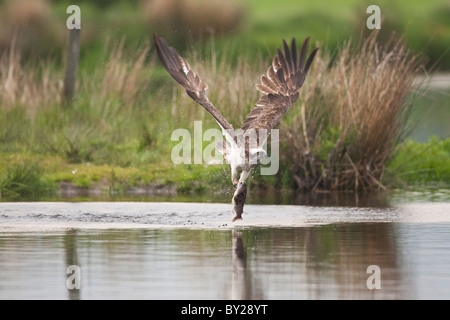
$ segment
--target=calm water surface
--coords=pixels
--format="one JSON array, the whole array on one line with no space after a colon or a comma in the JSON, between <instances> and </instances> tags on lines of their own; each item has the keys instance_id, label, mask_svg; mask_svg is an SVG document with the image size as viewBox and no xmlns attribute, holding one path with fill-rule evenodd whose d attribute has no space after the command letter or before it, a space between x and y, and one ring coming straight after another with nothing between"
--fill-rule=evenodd
<instances>
[{"instance_id":1,"label":"calm water surface","mask_svg":"<svg viewBox=\"0 0 450 320\"><path fill-rule=\"evenodd\" d=\"M37 202L33 203L0 203L0 299L350 299L450 299L450 203L427 202L403 204L391 207L326 207L275 205L247 205L244 221L232 224L229 204L179 203L96 202ZM379 266L381 289L367 288L367 268L372 265ZM69 265L79 266L80 289L68 289L67 284Z\"/></svg>"}]
</instances>

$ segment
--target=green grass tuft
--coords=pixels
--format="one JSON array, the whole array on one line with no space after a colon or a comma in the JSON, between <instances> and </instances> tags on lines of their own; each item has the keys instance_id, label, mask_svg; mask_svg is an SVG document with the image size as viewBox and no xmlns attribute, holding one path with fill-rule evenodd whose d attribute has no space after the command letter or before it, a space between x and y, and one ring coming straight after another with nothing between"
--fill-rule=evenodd
<instances>
[{"instance_id":1,"label":"green grass tuft","mask_svg":"<svg viewBox=\"0 0 450 320\"><path fill-rule=\"evenodd\" d=\"M450 187L450 138L443 140L433 137L426 143L409 140L398 146L388 167L390 174L385 179L390 181L394 186L429 186Z\"/></svg>"},{"instance_id":2,"label":"green grass tuft","mask_svg":"<svg viewBox=\"0 0 450 320\"><path fill-rule=\"evenodd\" d=\"M43 178L42 170L36 162L27 161L20 163L16 163L8 167L6 175L2 177L0 175L0 197L7 197L11 198L20 197L27 197L53 193L52 192L56 189L54 183Z\"/></svg>"}]
</instances>

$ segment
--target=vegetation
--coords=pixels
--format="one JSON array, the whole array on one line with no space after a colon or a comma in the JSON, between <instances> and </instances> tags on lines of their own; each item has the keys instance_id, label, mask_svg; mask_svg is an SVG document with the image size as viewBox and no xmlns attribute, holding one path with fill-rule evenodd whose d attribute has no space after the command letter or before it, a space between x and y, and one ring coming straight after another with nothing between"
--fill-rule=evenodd
<instances>
[{"instance_id":1,"label":"vegetation","mask_svg":"<svg viewBox=\"0 0 450 320\"><path fill-rule=\"evenodd\" d=\"M34 195L45 194L54 190L54 186L52 182L47 180L42 177L42 173L40 168L36 162L24 162L26 163L16 162L9 166L6 173L0 181L0 195L12 198Z\"/></svg>"},{"instance_id":2,"label":"vegetation","mask_svg":"<svg viewBox=\"0 0 450 320\"><path fill-rule=\"evenodd\" d=\"M332 62L329 57L320 56L316 59L310 75L310 85L303 90L303 102L288 117L289 121L284 121L287 139L286 147L283 151L284 159L298 188L309 191L318 188L329 190L380 188L385 188L381 182L387 162L397 144L401 139L411 104L407 100L408 96L415 88L414 81L421 67L417 56L410 56L401 42L394 41L386 46L380 46L376 41L376 33L372 33L357 49L353 48L348 44L343 47Z\"/></svg>"},{"instance_id":3,"label":"vegetation","mask_svg":"<svg viewBox=\"0 0 450 320\"><path fill-rule=\"evenodd\" d=\"M412 186L419 187L425 185L430 185L439 187L448 187L450 180L450 139L442 140L432 137L428 143L421 143L409 140L398 146L391 163L389 167L392 175L396 180L396 184L401 187L408 186Z\"/></svg>"},{"instance_id":4,"label":"vegetation","mask_svg":"<svg viewBox=\"0 0 450 320\"><path fill-rule=\"evenodd\" d=\"M374 3L369 1L351 0L328 1L284 0L277 2L266 0L227 1L177 0L78 0L82 13L81 58L82 68L87 70L102 61L104 39L119 39L126 36L126 45L131 47L150 40L151 33L155 31L177 43L177 47L188 49L193 39L202 40L205 46L209 46L207 38L213 34L220 52L229 47L243 48L235 52L234 60L239 55L251 57L259 53L268 58L273 54L272 48L279 45L280 38L312 36L313 42L320 41L329 52L335 52L340 43L349 39L357 39L365 29L367 7ZM0 18L4 26L0 31L0 50L9 48L13 38L17 36L16 47L28 58L50 56L56 64L63 64L65 57L63 53L67 40L66 20L68 16L66 9L72 2L65 0L0 0ZM449 48L450 38L450 3L440 0L421 1L379 0L375 3L380 7L383 19L380 40L389 40L393 31L398 35L406 34L406 45L415 53L422 53L429 58L429 67L450 70ZM202 45L197 41L196 46Z\"/></svg>"},{"instance_id":5,"label":"vegetation","mask_svg":"<svg viewBox=\"0 0 450 320\"><path fill-rule=\"evenodd\" d=\"M175 10L177 1L118 1L80 2L83 18L80 68L75 98L70 108L63 108L62 98L64 67L62 56L67 30L54 27L65 22L66 1L34 1L28 12L23 9L28 0L12 1L0 1L2 21L17 18L0 33L0 196L7 197L54 192L60 183L69 183L79 188L97 187L105 191L124 191L134 187L151 187L171 186L179 193L194 192L232 193L228 166L174 165L170 159L172 147L179 142L170 140L174 128L192 129L194 120L203 120L203 130L216 127L216 123L175 84L161 67L148 40L150 32L159 29L154 18L157 10ZM353 1L325 12L320 2L303 4L304 11L299 10L298 1L288 1L275 9L266 1L248 1L246 5L231 4L233 10L207 32L214 37L205 37L201 28L188 27L188 40L181 41L173 26L160 26L164 35L172 39L177 48L185 48L184 54L193 67L210 86L209 97L235 127L239 126L260 95L253 87L270 64L272 56L282 37L305 36L298 32L303 24L313 40L324 39L299 100L280 124L283 155L277 176L260 176L256 169L251 180L253 190L272 187L308 190L364 190L417 183L449 185L450 174L444 162L448 151L448 140L419 144L411 141L401 145L415 89L413 81L420 70L421 62L398 38L387 39L386 34L390 27L378 34L362 35L363 42L340 41L358 33L356 26L339 23L361 8ZM434 10L414 2L404 12L416 12L418 21L436 15ZM317 23L330 20L337 27L332 38L308 16L318 17ZM449 33L438 34L430 47L446 48L441 42ZM437 19L438 30L448 30L447 20ZM394 20L400 24L408 19L404 13ZM193 1L188 9L194 15L197 1ZM187 25L199 22L193 17L183 21ZM222 6L224 2L212 1L210 6ZM141 15L135 15L137 6L143 6ZM443 56L435 57L441 64L445 68ZM411 42L411 34L407 34L406 44ZM193 50L192 43L203 43ZM387 15L385 23L389 26L391 20ZM412 156L418 161L404 161ZM111 28L98 28L109 24Z\"/></svg>"}]
</instances>

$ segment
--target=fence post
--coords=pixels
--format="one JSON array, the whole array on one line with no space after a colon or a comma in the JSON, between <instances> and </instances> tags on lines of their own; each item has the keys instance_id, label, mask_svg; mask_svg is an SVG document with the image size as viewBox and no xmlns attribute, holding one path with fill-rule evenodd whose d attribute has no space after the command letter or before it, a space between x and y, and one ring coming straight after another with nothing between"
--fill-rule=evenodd
<instances>
[{"instance_id":1,"label":"fence post","mask_svg":"<svg viewBox=\"0 0 450 320\"><path fill-rule=\"evenodd\" d=\"M67 56L67 61L65 77L64 82L64 101L65 105L70 104L74 96L75 92L76 77L78 66L80 46L80 29L75 28L69 30L69 36Z\"/></svg>"}]
</instances>

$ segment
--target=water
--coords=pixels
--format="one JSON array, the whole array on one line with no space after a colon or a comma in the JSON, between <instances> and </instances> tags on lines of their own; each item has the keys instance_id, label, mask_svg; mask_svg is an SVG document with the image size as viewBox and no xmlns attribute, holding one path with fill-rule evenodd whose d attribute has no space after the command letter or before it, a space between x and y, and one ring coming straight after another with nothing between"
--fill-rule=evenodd
<instances>
[{"instance_id":1,"label":"water","mask_svg":"<svg viewBox=\"0 0 450 320\"><path fill-rule=\"evenodd\" d=\"M32 202L28 203L0 203L0 299L311 299L450 299L450 202L418 202L382 207L348 207L285 205L247 205L243 221L231 224L230 204L122 202ZM379 266L379 289L369 289L367 283L369 277L376 274L366 273L370 265ZM79 279L80 289L69 289L67 281L72 274L66 272L71 264L79 267L74 285Z\"/></svg>"},{"instance_id":2,"label":"water","mask_svg":"<svg viewBox=\"0 0 450 320\"><path fill-rule=\"evenodd\" d=\"M430 137L435 136L440 139L446 139L450 137L450 127L448 124L448 120L450 116L450 76L447 74L434 74L430 79L426 80L424 84L427 89L422 93L415 96L410 119L410 124L413 129L408 136L409 139L420 142L425 142L429 141Z\"/></svg>"}]
</instances>

